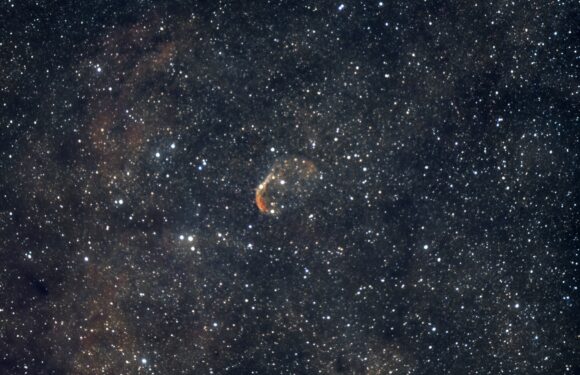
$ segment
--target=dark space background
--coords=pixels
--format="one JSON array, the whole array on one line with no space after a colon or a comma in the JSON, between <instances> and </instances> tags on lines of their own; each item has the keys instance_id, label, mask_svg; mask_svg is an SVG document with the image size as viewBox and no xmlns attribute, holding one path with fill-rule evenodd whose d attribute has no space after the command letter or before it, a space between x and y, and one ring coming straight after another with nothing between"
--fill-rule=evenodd
<instances>
[{"instance_id":1,"label":"dark space background","mask_svg":"<svg viewBox=\"0 0 580 375\"><path fill-rule=\"evenodd\" d=\"M4 0L0 6L0 374L558 374L579 372L578 268L579 254L579 6L575 1L274 1L268 2L38 1ZM313 162L321 177L308 197L297 188L288 192L291 208L276 215L261 214L254 203L255 190L275 163L294 157Z\"/></svg>"}]
</instances>

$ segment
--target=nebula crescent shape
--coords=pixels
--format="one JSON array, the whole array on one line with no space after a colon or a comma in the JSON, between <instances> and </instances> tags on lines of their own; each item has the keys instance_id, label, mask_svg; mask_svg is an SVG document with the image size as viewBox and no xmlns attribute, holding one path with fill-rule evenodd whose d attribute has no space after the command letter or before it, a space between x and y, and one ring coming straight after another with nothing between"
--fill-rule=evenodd
<instances>
[{"instance_id":1,"label":"nebula crescent shape","mask_svg":"<svg viewBox=\"0 0 580 375\"><path fill-rule=\"evenodd\" d=\"M267 213L268 209L267 204L264 198L264 193L263 189L258 189L257 191L256 189L255 201L258 208L261 213Z\"/></svg>"}]
</instances>

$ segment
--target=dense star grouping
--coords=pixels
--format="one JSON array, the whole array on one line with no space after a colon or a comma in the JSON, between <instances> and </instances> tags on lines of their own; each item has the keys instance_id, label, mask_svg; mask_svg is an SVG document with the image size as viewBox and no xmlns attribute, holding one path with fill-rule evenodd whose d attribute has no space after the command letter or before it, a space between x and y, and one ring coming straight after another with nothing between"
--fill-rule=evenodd
<instances>
[{"instance_id":1,"label":"dense star grouping","mask_svg":"<svg viewBox=\"0 0 580 375\"><path fill-rule=\"evenodd\" d=\"M262 4L218 1L161 5L150 1L50 3L8 1L0 5L0 358L1 374L557 374L578 371L578 150L578 5L571 1L532 1L521 4L505 1L266 2ZM267 214L276 196L258 195L264 178L286 161L298 160L307 167L291 167L292 187L279 194L293 209ZM315 189L301 185L317 172Z\"/></svg>"}]
</instances>

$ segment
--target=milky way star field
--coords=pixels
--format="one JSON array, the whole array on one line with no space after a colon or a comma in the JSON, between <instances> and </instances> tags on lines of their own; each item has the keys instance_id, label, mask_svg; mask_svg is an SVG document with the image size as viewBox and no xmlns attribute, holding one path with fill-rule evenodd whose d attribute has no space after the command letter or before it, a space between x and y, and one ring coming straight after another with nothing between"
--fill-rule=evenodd
<instances>
[{"instance_id":1,"label":"milky way star field","mask_svg":"<svg viewBox=\"0 0 580 375\"><path fill-rule=\"evenodd\" d=\"M568 0L218 1L61 1L3 0L0 5L0 375L297 375L580 374L580 175L580 4Z\"/></svg>"}]
</instances>

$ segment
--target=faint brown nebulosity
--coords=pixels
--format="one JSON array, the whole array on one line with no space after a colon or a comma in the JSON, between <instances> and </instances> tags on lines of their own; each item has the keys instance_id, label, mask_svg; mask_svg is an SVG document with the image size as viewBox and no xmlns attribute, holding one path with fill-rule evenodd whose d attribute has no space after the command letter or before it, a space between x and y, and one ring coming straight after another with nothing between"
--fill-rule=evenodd
<instances>
[{"instance_id":1,"label":"faint brown nebulosity","mask_svg":"<svg viewBox=\"0 0 580 375\"><path fill-rule=\"evenodd\" d=\"M128 317L121 307L122 296L127 293L128 277L126 273L116 274L109 269L98 266L90 266L87 273L87 282L96 290L92 293L94 297L83 304L83 314L84 328L83 333L80 337L80 344L74 356L73 365L75 373L82 374L93 374L100 371L109 372L124 372L129 373L134 369L135 363L134 353L137 353L137 344L127 321Z\"/></svg>"}]
</instances>

